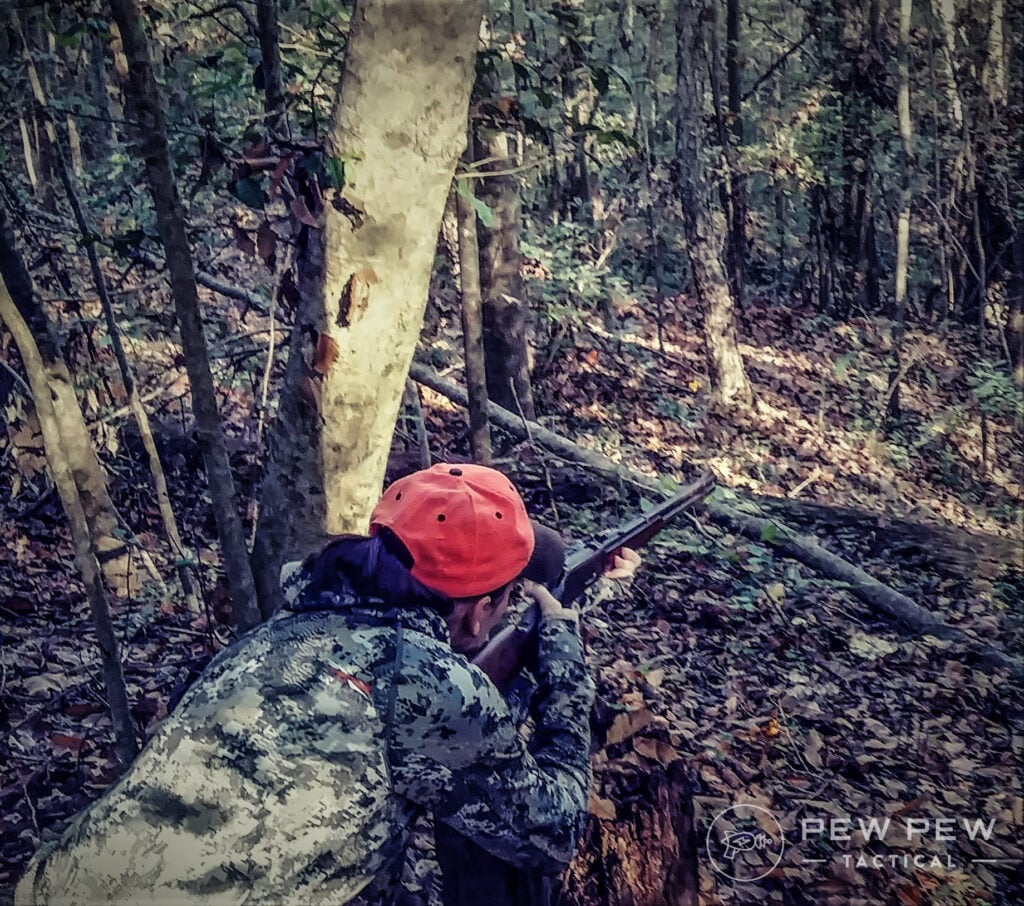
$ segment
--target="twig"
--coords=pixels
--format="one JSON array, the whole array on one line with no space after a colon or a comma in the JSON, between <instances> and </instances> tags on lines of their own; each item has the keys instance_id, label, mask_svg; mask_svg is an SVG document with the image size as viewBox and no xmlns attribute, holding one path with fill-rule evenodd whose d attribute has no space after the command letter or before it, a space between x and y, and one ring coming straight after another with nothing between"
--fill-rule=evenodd
<instances>
[{"instance_id":1,"label":"twig","mask_svg":"<svg viewBox=\"0 0 1024 906\"><path fill-rule=\"evenodd\" d=\"M37 839L39 839L41 832L36 809L27 788L27 780L21 783L24 798L29 807L32 823Z\"/></svg>"},{"instance_id":2,"label":"twig","mask_svg":"<svg viewBox=\"0 0 1024 906\"><path fill-rule=\"evenodd\" d=\"M790 498L795 498L806 488L820 477L822 473L820 466L816 465L809 476L788 492L787 495Z\"/></svg>"},{"instance_id":3,"label":"twig","mask_svg":"<svg viewBox=\"0 0 1024 906\"><path fill-rule=\"evenodd\" d=\"M414 381L410 379L406 383L406 394L412 414L416 435L416 440L420 456L420 469L427 469L432 465L432 459L419 390Z\"/></svg>"},{"instance_id":4,"label":"twig","mask_svg":"<svg viewBox=\"0 0 1024 906\"><path fill-rule=\"evenodd\" d=\"M11 375L15 382L22 390L30 401L33 399L31 389L21 376L4 360L0 358L0 366Z\"/></svg>"},{"instance_id":5,"label":"twig","mask_svg":"<svg viewBox=\"0 0 1024 906\"><path fill-rule=\"evenodd\" d=\"M715 537L699 519L692 513L688 511L683 511L682 515L692 522L697 531L713 542L718 543L719 539Z\"/></svg>"},{"instance_id":6,"label":"twig","mask_svg":"<svg viewBox=\"0 0 1024 906\"><path fill-rule=\"evenodd\" d=\"M276 328L275 307L282 280L290 265L290 255L287 246L285 252L276 261L274 287L271 295L268 314L269 322L269 333L267 347L267 357L261 383L256 432L256 451L262 450L262 443L265 424L270 381L273 367L276 344ZM254 501L252 525L249 541L250 550L255 547L260 511L260 503L258 498Z\"/></svg>"},{"instance_id":7,"label":"twig","mask_svg":"<svg viewBox=\"0 0 1024 906\"><path fill-rule=\"evenodd\" d=\"M550 504L556 526L561 523L560 517L555 500L556 496L554 492L550 471L545 458L542 454L539 458L544 472L546 487L549 493ZM509 377L509 387L519 416L522 421L528 443L536 450L530 428L530 424L524 412L512 377Z\"/></svg>"}]
</instances>

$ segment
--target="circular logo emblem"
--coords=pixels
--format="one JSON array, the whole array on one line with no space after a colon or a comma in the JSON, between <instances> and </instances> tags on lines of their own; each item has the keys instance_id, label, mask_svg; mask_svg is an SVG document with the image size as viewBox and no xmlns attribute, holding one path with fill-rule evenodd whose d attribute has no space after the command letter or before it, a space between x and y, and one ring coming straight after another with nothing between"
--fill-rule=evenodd
<instances>
[{"instance_id":1,"label":"circular logo emblem","mask_svg":"<svg viewBox=\"0 0 1024 906\"><path fill-rule=\"evenodd\" d=\"M756 881L770 873L781 861L785 844L784 834L781 826L772 812L760 806L742 804L729 807L716 815L707 832L706 847L713 870L736 882Z\"/></svg>"}]
</instances>

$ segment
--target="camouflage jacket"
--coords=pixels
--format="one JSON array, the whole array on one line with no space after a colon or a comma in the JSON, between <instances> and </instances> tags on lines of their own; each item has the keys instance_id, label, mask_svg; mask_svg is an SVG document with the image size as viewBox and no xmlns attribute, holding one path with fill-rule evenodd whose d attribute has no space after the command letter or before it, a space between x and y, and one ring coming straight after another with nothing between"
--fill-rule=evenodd
<instances>
[{"instance_id":1,"label":"camouflage jacket","mask_svg":"<svg viewBox=\"0 0 1024 906\"><path fill-rule=\"evenodd\" d=\"M420 806L500 857L522 867L557 868L572 858L585 813L589 782L589 717L594 691L574 624L555 620L542 625L535 711L537 726L527 746L502 696L479 669L451 650L445 620L433 611L390 607L380 600L359 599L343 584L310 600L302 598L215 658L122 780L33 858L17 890L16 904L169 904L346 903L375 876L400 864L408 826Z\"/></svg>"}]
</instances>

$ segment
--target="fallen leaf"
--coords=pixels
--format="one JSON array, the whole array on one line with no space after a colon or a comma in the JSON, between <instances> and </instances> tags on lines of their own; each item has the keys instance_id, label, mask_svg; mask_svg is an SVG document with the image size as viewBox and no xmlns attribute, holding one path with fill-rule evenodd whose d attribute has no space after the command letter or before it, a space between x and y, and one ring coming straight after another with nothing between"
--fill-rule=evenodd
<instances>
[{"instance_id":1,"label":"fallen leaf","mask_svg":"<svg viewBox=\"0 0 1024 906\"><path fill-rule=\"evenodd\" d=\"M75 736L63 734L55 734L51 739L51 747L55 753L70 752L76 754L80 752L85 742L85 738L80 736Z\"/></svg>"},{"instance_id":2,"label":"fallen leaf","mask_svg":"<svg viewBox=\"0 0 1024 906\"><path fill-rule=\"evenodd\" d=\"M236 244L243 253L251 256L256 254L256 245L248 231L236 224L232 224L232 228Z\"/></svg>"},{"instance_id":3,"label":"fallen leaf","mask_svg":"<svg viewBox=\"0 0 1024 906\"><path fill-rule=\"evenodd\" d=\"M666 673L665 668L658 668L645 673L645 681L653 688L659 688L663 683Z\"/></svg>"},{"instance_id":4,"label":"fallen leaf","mask_svg":"<svg viewBox=\"0 0 1024 906\"><path fill-rule=\"evenodd\" d=\"M300 196L296 196L290 203L290 208L293 215L302 224L315 228L319 228L320 224L318 220L309 210L305 202Z\"/></svg>"},{"instance_id":5,"label":"fallen leaf","mask_svg":"<svg viewBox=\"0 0 1024 906\"><path fill-rule=\"evenodd\" d=\"M24 680L24 687L30 692L36 694L42 694L63 690L67 677L63 674L44 674L36 676L28 677Z\"/></svg>"},{"instance_id":6,"label":"fallen leaf","mask_svg":"<svg viewBox=\"0 0 1024 906\"><path fill-rule=\"evenodd\" d=\"M588 809L589 813L600 819L612 821L616 820L617 816L617 811L615 803L612 800L592 795L590 801Z\"/></svg>"},{"instance_id":7,"label":"fallen leaf","mask_svg":"<svg viewBox=\"0 0 1024 906\"><path fill-rule=\"evenodd\" d=\"M867 659L875 659L898 651L898 646L883 638L858 631L851 636L849 644L851 652L860 657Z\"/></svg>"},{"instance_id":8,"label":"fallen leaf","mask_svg":"<svg viewBox=\"0 0 1024 906\"><path fill-rule=\"evenodd\" d=\"M818 769L823 767L822 755L823 745L823 741L818 731L812 729L807 735L807 739L804 753L805 757L809 764Z\"/></svg>"},{"instance_id":9,"label":"fallen leaf","mask_svg":"<svg viewBox=\"0 0 1024 906\"><path fill-rule=\"evenodd\" d=\"M273 270L277 241L277 235L269 221L265 220L260 225L256 237L256 246L260 258Z\"/></svg>"},{"instance_id":10,"label":"fallen leaf","mask_svg":"<svg viewBox=\"0 0 1024 906\"><path fill-rule=\"evenodd\" d=\"M654 716L648 709L627 712L617 716L609 729L606 741L608 745L614 745L627 739L654 721Z\"/></svg>"},{"instance_id":11,"label":"fallen leaf","mask_svg":"<svg viewBox=\"0 0 1024 906\"><path fill-rule=\"evenodd\" d=\"M680 757L675 748L664 741L641 736L633 739L633 748L638 754L655 761L666 767Z\"/></svg>"}]
</instances>

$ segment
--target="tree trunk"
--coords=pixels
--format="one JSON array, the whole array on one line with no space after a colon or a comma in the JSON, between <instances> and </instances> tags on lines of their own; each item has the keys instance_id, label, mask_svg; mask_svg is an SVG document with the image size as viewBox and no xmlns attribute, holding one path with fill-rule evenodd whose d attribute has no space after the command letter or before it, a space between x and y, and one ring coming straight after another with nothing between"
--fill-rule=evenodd
<instances>
[{"instance_id":1,"label":"tree trunk","mask_svg":"<svg viewBox=\"0 0 1024 906\"><path fill-rule=\"evenodd\" d=\"M70 525L75 551L75 559L84 583L96 631L104 680L119 756L124 764L128 764L138 751L135 731L130 712L119 647L111 616L109 602L98 559L92 528L67 454L75 441L63 436L62 426L76 421L59 410L67 403L65 399L53 393L52 370L41 356L28 323L15 304L4 280L0 276L0 318L11 331L26 369L43 435L47 461ZM77 420L84 425L81 412L75 404Z\"/></svg>"},{"instance_id":2,"label":"tree trunk","mask_svg":"<svg viewBox=\"0 0 1024 906\"><path fill-rule=\"evenodd\" d=\"M308 227L299 275L303 301L296 320L286 382L271 435L257 544L262 589L275 590L283 559L306 554L331 534L366 531L369 514L380 493L386 461L406 378L423 317L441 217L457 161L463 149L482 0L442 3L402 0L360 0L353 15L345 66L327 137L328 155L349 161L343 197L363 214L351 219L328 202L322 214L322 228ZM328 361L317 361L317 348L329 350Z\"/></svg>"},{"instance_id":3,"label":"tree trunk","mask_svg":"<svg viewBox=\"0 0 1024 906\"><path fill-rule=\"evenodd\" d=\"M898 76L899 80L897 114L901 143L899 158L900 176L900 205L898 215L894 302L895 314L895 329L894 344L895 362L889 378L888 399L885 414L886 420L897 419L900 414L900 385L904 375L903 356L909 264L911 203L911 173L914 162L913 136L910 104L909 47L912 0L900 0L897 57Z\"/></svg>"},{"instance_id":4,"label":"tree trunk","mask_svg":"<svg viewBox=\"0 0 1024 906\"><path fill-rule=\"evenodd\" d=\"M32 86L54 155L54 165L64 189L80 234L79 241L86 251L94 284L104 312L117 365L128 397L129 407L135 419L148 455L159 507L173 553L180 561L186 554L171 505L163 469L150 428L148 416L139 398L133 374L123 347L106 281L96 249L96 233L89 225L72 178L46 95L31 58L27 58ZM199 609L187 567L181 566L179 570L180 579L189 607L197 613ZM72 119L68 116L69 136ZM79 171L81 162L79 153Z\"/></svg>"},{"instance_id":5,"label":"tree trunk","mask_svg":"<svg viewBox=\"0 0 1024 906\"><path fill-rule=\"evenodd\" d=\"M128 107L136 124L136 136L154 203L158 230L164 246L187 372L190 380L192 403L203 457L237 625L244 631L260 623L261 615L244 536L225 439L220 420L209 361L191 252L186 233L184 215L170 161L164 105L151 62L147 37L136 0L110 0L111 12L119 29L128 63L128 73L123 85Z\"/></svg>"},{"instance_id":6,"label":"tree trunk","mask_svg":"<svg viewBox=\"0 0 1024 906\"><path fill-rule=\"evenodd\" d=\"M106 64L106 41L101 34L96 33L91 36L87 49L90 64L89 77L91 94L98 118L89 125L88 130L89 139L88 152L90 159L98 160L106 158L117 141L117 131L114 121L114 112L109 89Z\"/></svg>"},{"instance_id":7,"label":"tree trunk","mask_svg":"<svg viewBox=\"0 0 1024 906\"><path fill-rule=\"evenodd\" d=\"M1013 246L1013 272L1009 287L1007 321L1005 332L1010 358L1014 382L1017 388L1024 390L1024 223L1018 221Z\"/></svg>"},{"instance_id":8,"label":"tree trunk","mask_svg":"<svg viewBox=\"0 0 1024 906\"><path fill-rule=\"evenodd\" d=\"M530 376L527 324L528 311L521 274L521 256L518 239L521 217L518 178L505 172L514 166L514 156L510 150L508 133L499 127L480 122L476 129L475 159L493 161L482 166L480 173L499 173L476 181L476 195L491 210L494 220L490 227L478 224L481 285L483 296L483 338L486 351L488 397L511 411L522 410L528 419L536 418Z\"/></svg>"},{"instance_id":9,"label":"tree trunk","mask_svg":"<svg viewBox=\"0 0 1024 906\"><path fill-rule=\"evenodd\" d=\"M127 598L140 587L135 560L126 544L119 536L119 520L108 492L107 480L83 417L75 391L75 385L61 353L61 345L54 326L42 308L17 247L6 207L0 202L0 272L22 317L30 329L44 369L55 418L58 422L68 465L77 488L80 501L91 529L95 549L108 584L119 597Z\"/></svg>"},{"instance_id":10,"label":"tree trunk","mask_svg":"<svg viewBox=\"0 0 1024 906\"><path fill-rule=\"evenodd\" d=\"M729 154L731 183L730 214L730 259L732 267L732 282L737 304L742 312L745 306L747 245L746 230L747 209L749 201L746 180L738 165L739 151L745 141L742 114L741 69L739 49L741 37L740 30L740 0L726 0L726 58L728 121L731 140L727 148Z\"/></svg>"},{"instance_id":11,"label":"tree trunk","mask_svg":"<svg viewBox=\"0 0 1024 906\"><path fill-rule=\"evenodd\" d=\"M735 326L735 306L723 263L723 253L726 231L725 219L711 201L711 179L704 156L704 103L707 62L704 58L703 24L699 19L693 0L681 0L677 8L677 81L675 101L676 139L675 185L683 207L688 252L695 294L703 307L706 350L716 402L726 408L752 402L752 392L738 348Z\"/></svg>"},{"instance_id":12,"label":"tree trunk","mask_svg":"<svg viewBox=\"0 0 1024 906\"><path fill-rule=\"evenodd\" d=\"M265 124L272 134L283 136L286 130L286 116L279 42L278 4L276 0L256 0L258 34L261 52L260 70L262 77L264 96Z\"/></svg>"},{"instance_id":13,"label":"tree trunk","mask_svg":"<svg viewBox=\"0 0 1024 906\"><path fill-rule=\"evenodd\" d=\"M470 182L456 191L456 206L458 222L458 242L460 265L461 314L462 321L471 449L474 462L489 466L492 461L490 430L487 409L488 397L482 317L482 308L476 209L466 194L474 191Z\"/></svg>"}]
</instances>

